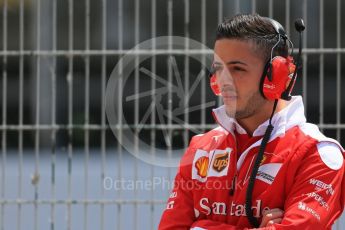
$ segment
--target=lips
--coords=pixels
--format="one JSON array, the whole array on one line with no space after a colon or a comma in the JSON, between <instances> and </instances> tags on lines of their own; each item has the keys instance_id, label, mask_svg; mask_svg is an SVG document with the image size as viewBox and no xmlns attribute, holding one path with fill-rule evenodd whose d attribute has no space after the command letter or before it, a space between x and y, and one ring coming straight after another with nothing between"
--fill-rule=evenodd
<instances>
[{"instance_id":1,"label":"lips","mask_svg":"<svg viewBox=\"0 0 345 230\"><path fill-rule=\"evenodd\" d=\"M222 91L221 94L223 97L224 98L236 98L237 96L237 94L233 92L226 92Z\"/></svg>"},{"instance_id":2,"label":"lips","mask_svg":"<svg viewBox=\"0 0 345 230\"><path fill-rule=\"evenodd\" d=\"M237 100L237 96L236 94L232 92L228 92L224 93L222 92L223 101L225 102L226 101L233 101Z\"/></svg>"},{"instance_id":3,"label":"lips","mask_svg":"<svg viewBox=\"0 0 345 230\"><path fill-rule=\"evenodd\" d=\"M224 102L227 101L233 101L237 100L237 96L223 96L223 100Z\"/></svg>"}]
</instances>

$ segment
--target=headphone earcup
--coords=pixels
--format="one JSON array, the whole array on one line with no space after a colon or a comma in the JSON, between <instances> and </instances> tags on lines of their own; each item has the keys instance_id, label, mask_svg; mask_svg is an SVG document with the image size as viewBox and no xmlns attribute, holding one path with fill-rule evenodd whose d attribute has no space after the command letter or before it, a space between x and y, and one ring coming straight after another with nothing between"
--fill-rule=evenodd
<instances>
[{"instance_id":1,"label":"headphone earcup","mask_svg":"<svg viewBox=\"0 0 345 230\"><path fill-rule=\"evenodd\" d=\"M290 75L293 73L294 67L291 57L285 58L281 56L275 56L269 64L266 70L264 70L263 76L261 80L261 85L262 93L265 98L269 100L273 100L280 99L283 93L288 86L292 76ZM271 75L270 79L268 75Z\"/></svg>"},{"instance_id":2,"label":"headphone earcup","mask_svg":"<svg viewBox=\"0 0 345 230\"><path fill-rule=\"evenodd\" d=\"M221 94L221 92L217 83L216 75L214 74L212 74L210 78L210 85L212 90L215 95L220 96Z\"/></svg>"},{"instance_id":3,"label":"headphone earcup","mask_svg":"<svg viewBox=\"0 0 345 230\"><path fill-rule=\"evenodd\" d=\"M259 89L262 96L267 99L267 98L264 93L263 86L265 80L269 78L268 77L267 75L269 71L270 67L270 61L269 61L265 64L264 68L261 78L260 82L260 86Z\"/></svg>"}]
</instances>

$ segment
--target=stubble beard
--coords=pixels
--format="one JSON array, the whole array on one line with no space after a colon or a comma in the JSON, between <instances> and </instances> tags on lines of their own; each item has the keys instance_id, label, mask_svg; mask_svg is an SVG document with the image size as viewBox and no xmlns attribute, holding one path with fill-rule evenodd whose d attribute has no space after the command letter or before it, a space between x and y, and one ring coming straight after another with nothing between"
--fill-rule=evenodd
<instances>
[{"instance_id":1,"label":"stubble beard","mask_svg":"<svg viewBox=\"0 0 345 230\"><path fill-rule=\"evenodd\" d=\"M233 115L230 117L233 117L238 120L239 119L244 119L252 116L261 108L262 108L265 103L265 100L259 91L256 91L249 97L245 106L243 107L245 108L236 108L236 111L233 111L231 115Z\"/></svg>"}]
</instances>

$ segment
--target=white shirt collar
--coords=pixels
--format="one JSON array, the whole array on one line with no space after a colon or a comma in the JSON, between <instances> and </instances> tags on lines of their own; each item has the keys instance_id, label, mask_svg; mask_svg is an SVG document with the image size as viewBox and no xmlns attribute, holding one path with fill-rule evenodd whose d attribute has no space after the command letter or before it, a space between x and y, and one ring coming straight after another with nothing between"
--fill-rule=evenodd
<instances>
[{"instance_id":1,"label":"white shirt collar","mask_svg":"<svg viewBox=\"0 0 345 230\"><path fill-rule=\"evenodd\" d=\"M306 123L306 119L304 113L304 107L303 102L301 96L293 96L291 100L287 102L287 106L283 109L275 114L272 119L272 124L274 127L273 132L271 136L276 136L281 134L285 134L286 130L294 126ZM240 126L236 119L230 117L226 114L226 110L224 105L212 110L215 119L221 127L233 134L235 129L238 133L243 134L247 134L243 127ZM263 136L269 123L269 119L263 123L257 127L257 129L253 132L253 136Z\"/></svg>"}]
</instances>

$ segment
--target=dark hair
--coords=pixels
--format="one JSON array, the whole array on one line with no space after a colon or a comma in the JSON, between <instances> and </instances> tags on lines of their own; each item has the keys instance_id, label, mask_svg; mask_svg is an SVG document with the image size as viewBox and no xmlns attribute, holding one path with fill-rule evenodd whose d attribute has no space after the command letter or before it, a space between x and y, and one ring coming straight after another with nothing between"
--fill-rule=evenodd
<instances>
[{"instance_id":1,"label":"dark hair","mask_svg":"<svg viewBox=\"0 0 345 230\"><path fill-rule=\"evenodd\" d=\"M227 38L228 39L236 39L240 40L251 41L255 44L257 48L256 50L258 54L262 56L265 60L269 60L272 47L277 43L278 37L274 28L271 22L267 19L257 14L239 14L229 19L225 19L220 25L219 23L216 34L216 40ZM273 55L275 56L279 55L280 56L287 57L288 53L288 46L286 41L282 39L280 43L275 47Z\"/></svg>"}]
</instances>

